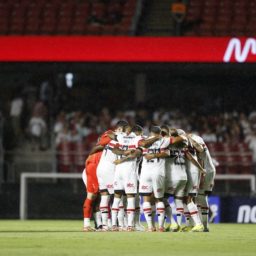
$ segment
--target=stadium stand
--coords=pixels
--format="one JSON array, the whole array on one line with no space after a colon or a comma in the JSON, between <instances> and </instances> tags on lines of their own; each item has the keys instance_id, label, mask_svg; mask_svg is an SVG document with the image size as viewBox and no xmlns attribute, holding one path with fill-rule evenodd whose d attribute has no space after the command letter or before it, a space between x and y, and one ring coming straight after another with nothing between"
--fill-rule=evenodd
<instances>
[{"instance_id":1,"label":"stadium stand","mask_svg":"<svg viewBox=\"0 0 256 256\"><path fill-rule=\"evenodd\" d=\"M189 36L250 36L255 35L256 29L255 25L256 10L255 12L256 1L252 0L249 1L247 0L242 1L238 0L207 0L203 1L197 0L190 0L188 4L188 9L186 19L184 25L185 31L184 35Z\"/></svg>"},{"instance_id":2,"label":"stadium stand","mask_svg":"<svg viewBox=\"0 0 256 256\"><path fill-rule=\"evenodd\" d=\"M66 117L62 121L62 127L69 126L69 136L63 137L63 140L57 140L56 150L58 158L58 170L64 172L74 172L83 170L85 156L96 142L98 137L105 129L113 127L118 118L115 116L111 117L103 112L98 116L94 116L91 114L79 112L80 113L66 113ZM210 116L204 121L205 123L200 125L196 129L206 142L208 140L207 144L212 156L216 161L217 169L217 173L222 174L250 174L254 173L253 166L253 153L245 139L250 133L242 128L237 134L232 134L232 132L240 121L230 113L229 116L229 121L221 129L223 130L223 134L219 134L216 140L212 141L205 130L204 126L212 124L212 120L214 119L216 127L212 129L216 129L222 121L221 115L217 115L215 118ZM149 129L149 127L152 123L160 125L164 123L174 127L180 117L182 119L179 113L176 121L174 113L170 118L170 112L162 112L154 111L152 120L149 116L147 121L145 121L145 134ZM122 113L122 118L130 121L130 123L135 123L138 118L138 113L134 111L129 111ZM185 115L185 120L190 120L188 124L183 123L183 128L187 131L191 131L191 125L195 122L195 117L191 119L191 117ZM60 126L59 118L57 118L55 125ZM72 131L76 126L77 132ZM63 117L63 111L59 114ZM244 134L241 137L240 133Z\"/></svg>"},{"instance_id":3,"label":"stadium stand","mask_svg":"<svg viewBox=\"0 0 256 256\"><path fill-rule=\"evenodd\" d=\"M128 35L132 32L132 23L136 8L137 0L111 0L107 1L101 0L92 1L88 0L63 0L38 0L34 1L20 0L10 0L6 1L0 0L0 34L3 35L84 35L88 34L93 35L123 35L121 34Z\"/></svg>"}]
</instances>

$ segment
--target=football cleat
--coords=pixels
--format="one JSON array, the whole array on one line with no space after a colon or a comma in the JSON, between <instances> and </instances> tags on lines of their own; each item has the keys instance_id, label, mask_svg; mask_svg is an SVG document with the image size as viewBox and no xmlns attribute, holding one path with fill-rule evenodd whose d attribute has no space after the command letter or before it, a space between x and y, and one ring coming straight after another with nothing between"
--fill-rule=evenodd
<instances>
[{"instance_id":1,"label":"football cleat","mask_svg":"<svg viewBox=\"0 0 256 256\"><path fill-rule=\"evenodd\" d=\"M165 228L163 227L159 227L157 231L160 232L166 232Z\"/></svg>"},{"instance_id":2,"label":"football cleat","mask_svg":"<svg viewBox=\"0 0 256 256\"><path fill-rule=\"evenodd\" d=\"M112 230L107 227L109 226L103 225L101 231L103 232L107 232Z\"/></svg>"},{"instance_id":3,"label":"football cleat","mask_svg":"<svg viewBox=\"0 0 256 256\"><path fill-rule=\"evenodd\" d=\"M135 230L138 231L143 231L141 232L145 231L145 227L144 226L140 224L136 224L135 226Z\"/></svg>"},{"instance_id":4,"label":"football cleat","mask_svg":"<svg viewBox=\"0 0 256 256\"><path fill-rule=\"evenodd\" d=\"M119 227L115 225L113 225L111 230L115 232L119 231Z\"/></svg>"},{"instance_id":5,"label":"football cleat","mask_svg":"<svg viewBox=\"0 0 256 256\"><path fill-rule=\"evenodd\" d=\"M130 226L128 226L127 229L128 232L132 232L135 231L135 228Z\"/></svg>"},{"instance_id":6,"label":"football cleat","mask_svg":"<svg viewBox=\"0 0 256 256\"><path fill-rule=\"evenodd\" d=\"M193 227L191 226L186 226L182 228L181 229L179 232L190 232L191 231Z\"/></svg>"},{"instance_id":7,"label":"football cleat","mask_svg":"<svg viewBox=\"0 0 256 256\"><path fill-rule=\"evenodd\" d=\"M204 231L204 227L201 223L201 225L197 225L192 228L190 232L203 232Z\"/></svg>"},{"instance_id":8,"label":"football cleat","mask_svg":"<svg viewBox=\"0 0 256 256\"><path fill-rule=\"evenodd\" d=\"M83 228L83 231L86 232L94 232L95 230L95 229L89 226L87 226Z\"/></svg>"},{"instance_id":9,"label":"football cleat","mask_svg":"<svg viewBox=\"0 0 256 256\"><path fill-rule=\"evenodd\" d=\"M157 230L153 227L152 228L148 228L147 227L146 232L155 232Z\"/></svg>"},{"instance_id":10,"label":"football cleat","mask_svg":"<svg viewBox=\"0 0 256 256\"><path fill-rule=\"evenodd\" d=\"M181 228L177 223L173 223L175 224L171 224L170 227L170 232L178 232L182 229Z\"/></svg>"},{"instance_id":11,"label":"football cleat","mask_svg":"<svg viewBox=\"0 0 256 256\"><path fill-rule=\"evenodd\" d=\"M210 228L205 227L203 231L204 232L210 232L209 229Z\"/></svg>"}]
</instances>

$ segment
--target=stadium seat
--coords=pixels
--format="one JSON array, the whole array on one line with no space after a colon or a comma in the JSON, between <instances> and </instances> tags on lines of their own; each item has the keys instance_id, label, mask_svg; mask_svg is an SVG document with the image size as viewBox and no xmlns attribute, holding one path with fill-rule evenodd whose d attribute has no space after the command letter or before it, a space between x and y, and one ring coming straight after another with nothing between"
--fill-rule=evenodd
<instances>
[{"instance_id":1,"label":"stadium seat","mask_svg":"<svg viewBox=\"0 0 256 256\"><path fill-rule=\"evenodd\" d=\"M200 1L194 0L189 1L187 14L186 21L191 22L202 21L199 26L194 26L190 29L194 30L195 34L203 36L207 35L212 36L240 36L251 35L255 34L255 27L252 22L250 26L247 26L247 16L250 20L250 17L256 17L256 5L255 1L244 1L222 0L223 1L212 0ZM210 29L211 24L215 24L215 29ZM191 35L187 30L186 35Z\"/></svg>"},{"instance_id":2,"label":"stadium seat","mask_svg":"<svg viewBox=\"0 0 256 256\"><path fill-rule=\"evenodd\" d=\"M70 142L61 142L57 148L57 152L58 170L60 172L71 172L73 171L74 159L74 144Z\"/></svg>"},{"instance_id":3,"label":"stadium seat","mask_svg":"<svg viewBox=\"0 0 256 256\"><path fill-rule=\"evenodd\" d=\"M75 151L74 158L74 167L76 172L82 172L84 168L85 164L86 157L88 154L87 148L86 144L82 141L74 143L74 153Z\"/></svg>"}]
</instances>

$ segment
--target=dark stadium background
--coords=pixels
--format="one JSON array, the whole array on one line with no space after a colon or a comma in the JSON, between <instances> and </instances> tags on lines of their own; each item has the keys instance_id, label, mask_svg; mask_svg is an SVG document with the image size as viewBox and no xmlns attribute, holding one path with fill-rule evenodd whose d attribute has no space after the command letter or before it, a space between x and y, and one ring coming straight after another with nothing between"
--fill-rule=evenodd
<instances>
[{"instance_id":1,"label":"dark stadium background","mask_svg":"<svg viewBox=\"0 0 256 256\"><path fill-rule=\"evenodd\" d=\"M211 151L220 165L217 167L217 174L256 175L252 155L256 153L249 149L247 137L255 132L255 116L252 115L256 108L256 69L255 60L250 63L195 63L195 62L25 62L17 61L3 61L0 64L0 217L5 219L19 218L20 175L22 172L82 172L82 163L89 149L102 130L111 127L110 122L120 112L134 111L135 117L131 120L147 127L156 122L152 121L155 110L162 114L179 110L183 118L190 118L192 131L205 132L205 122L214 134L217 126L210 126L223 121L220 116L228 113L230 120L222 126L225 131L220 139L215 143L210 142ZM0 1L0 36L128 36L183 37L185 41L192 37L208 38L233 37L249 38L255 36L255 1L180 1L187 5L186 15L181 24L176 23L171 13L171 4L176 1L160 0L132 1L133 0L77 1L34 1L39 5L33 7L30 1ZM82 219L82 204L85 196L84 187L81 180L32 179L28 186L28 219ZM91 113L95 117L103 116L103 109L107 108L110 116L109 126L96 130L95 127L101 127L100 118L92 124L87 119L86 126L92 130L90 140L86 136L82 139L83 148L79 153L80 164L69 163L64 169L59 156L60 148L55 144L56 135L53 129L59 114L63 110L67 115L73 112ZM256 206L255 194L250 191L249 181L238 180L217 180L214 195L220 197L220 220L224 222L236 222L240 205ZM32 110L40 98L43 83L47 82L47 98L43 105L47 110L44 118L47 125L47 133L39 149L31 150L31 138L27 126L32 115ZM10 115L11 102L15 97L21 97L24 104L22 112L20 137L15 136ZM245 153L250 157L242 165L240 160L229 160L230 152L239 157ZM241 117L243 114L250 130L246 135L242 128ZM68 88L65 75L73 74L73 88ZM232 134L232 125L240 126L240 134ZM255 219L247 220L255 223ZM236 146L242 144L242 149Z\"/></svg>"}]
</instances>

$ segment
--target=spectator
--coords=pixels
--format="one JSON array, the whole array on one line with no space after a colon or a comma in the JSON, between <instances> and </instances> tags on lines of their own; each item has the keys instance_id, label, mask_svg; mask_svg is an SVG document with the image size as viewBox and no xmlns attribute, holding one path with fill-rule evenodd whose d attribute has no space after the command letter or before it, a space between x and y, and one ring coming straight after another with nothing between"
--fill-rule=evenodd
<instances>
[{"instance_id":1,"label":"spectator","mask_svg":"<svg viewBox=\"0 0 256 256\"><path fill-rule=\"evenodd\" d=\"M19 96L15 96L11 102L10 113L11 120L13 132L15 137L14 140L19 144L20 144L21 136L22 136L21 123L21 117L23 106L24 103L22 98Z\"/></svg>"},{"instance_id":2,"label":"spectator","mask_svg":"<svg viewBox=\"0 0 256 256\"><path fill-rule=\"evenodd\" d=\"M68 123L65 123L63 126L63 127L57 134L55 141L56 146L58 147L59 144L63 142L67 142L71 141L71 135L69 130Z\"/></svg>"},{"instance_id":3,"label":"spectator","mask_svg":"<svg viewBox=\"0 0 256 256\"><path fill-rule=\"evenodd\" d=\"M253 157L254 172L256 173L256 129L254 129L250 135L249 134L245 140L247 142L250 149L252 151Z\"/></svg>"},{"instance_id":4,"label":"spectator","mask_svg":"<svg viewBox=\"0 0 256 256\"><path fill-rule=\"evenodd\" d=\"M45 149L43 145L44 143L47 128L46 124L44 120L41 116L37 115L33 115L30 120L29 123L29 134L31 138L31 147L32 151L40 149Z\"/></svg>"},{"instance_id":5,"label":"spectator","mask_svg":"<svg viewBox=\"0 0 256 256\"><path fill-rule=\"evenodd\" d=\"M203 138L205 142L217 142L217 138L215 133L210 129L207 127L205 131L202 135L202 139Z\"/></svg>"}]
</instances>

